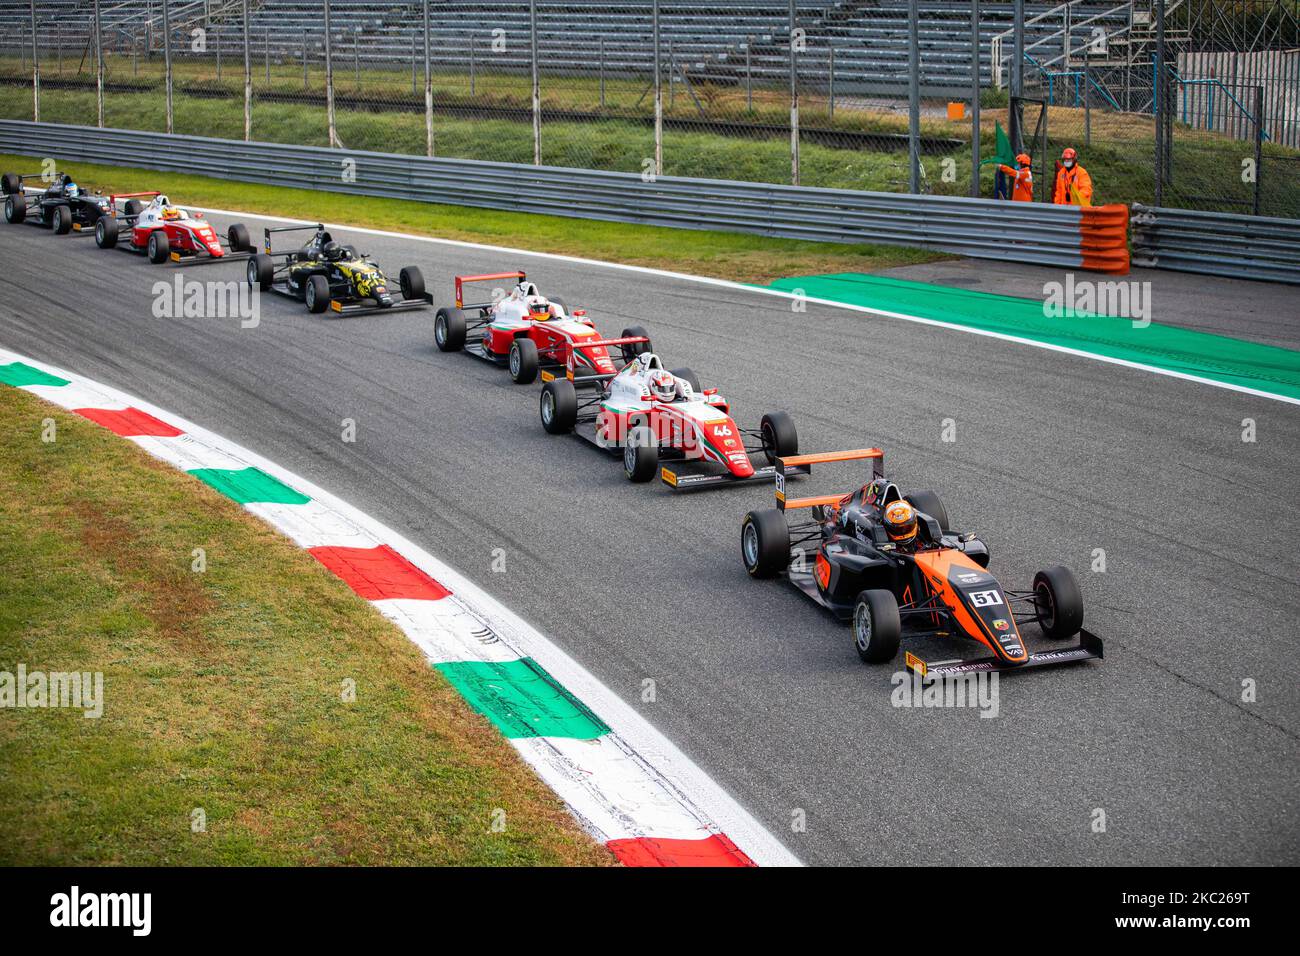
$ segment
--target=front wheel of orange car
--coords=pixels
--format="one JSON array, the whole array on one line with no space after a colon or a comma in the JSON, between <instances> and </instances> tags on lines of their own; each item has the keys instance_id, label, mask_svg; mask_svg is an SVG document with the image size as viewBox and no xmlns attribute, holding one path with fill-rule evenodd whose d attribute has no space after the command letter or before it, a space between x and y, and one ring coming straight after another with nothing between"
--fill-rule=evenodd
<instances>
[{"instance_id":1,"label":"front wheel of orange car","mask_svg":"<svg viewBox=\"0 0 1300 956\"><path fill-rule=\"evenodd\" d=\"M1080 588L1072 572L1064 566L1054 566L1037 572L1033 584L1035 612L1040 628L1048 639L1061 639L1070 637L1079 632L1083 623L1083 602Z\"/></svg>"}]
</instances>

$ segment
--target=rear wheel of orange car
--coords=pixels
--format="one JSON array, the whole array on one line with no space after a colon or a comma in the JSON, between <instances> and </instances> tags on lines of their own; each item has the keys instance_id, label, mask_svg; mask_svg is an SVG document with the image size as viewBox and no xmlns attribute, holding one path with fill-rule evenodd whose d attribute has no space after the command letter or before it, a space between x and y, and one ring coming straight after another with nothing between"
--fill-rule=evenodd
<instances>
[{"instance_id":1,"label":"rear wheel of orange car","mask_svg":"<svg viewBox=\"0 0 1300 956\"><path fill-rule=\"evenodd\" d=\"M875 664L888 662L897 655L901 638L901 621L897 602L892 592L884 590L864 590L857 595L851 624L856 649L862 662Z\"/></svg>"},{"instance_id":2,"label":"rear wheel of orange car","mask_svg":"<svg viewBox=\"0 0 1300 956\"><path fill-rule=\"evenodd\" d=\"M790 563L790 539L788 525L781 511L774 509L749 511L742 522L741 546L743 563L750 576L756 578L771 578L786 570Z\"/></svg>"}]
</instances>

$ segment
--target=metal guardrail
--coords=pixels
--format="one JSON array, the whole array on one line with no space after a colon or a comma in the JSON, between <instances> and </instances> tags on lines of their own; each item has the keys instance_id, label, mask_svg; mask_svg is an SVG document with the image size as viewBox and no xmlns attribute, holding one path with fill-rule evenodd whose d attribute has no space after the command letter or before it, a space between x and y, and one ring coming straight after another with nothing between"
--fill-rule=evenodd
<instances>
[{"instance_id":1,"label":"metal guardrail","mask_svg":"<svg viewBox=\"0 0 1300 956\"><path fill-rule=\"evenodd\" d=\"M1080 208L988 200L745 183L440 158L217 139L150 132L4 120L0 122L0 151L65 160L133 166L293 187L658 226L738 232L828 242L889 244L983 257L1083 269Z\"/></svg>"},{"instance_id":2,"label":"metal guardrail","mask_svg":"<svg viewBox=\"0 0 1300 956\"><path fill-rule=\"evenodd\" d=\"M1150 207L1134 203L1131 216L1133 264L1209 275L1300 284L1300 220L1273 218Z\"/></svg>"}]
</instances>

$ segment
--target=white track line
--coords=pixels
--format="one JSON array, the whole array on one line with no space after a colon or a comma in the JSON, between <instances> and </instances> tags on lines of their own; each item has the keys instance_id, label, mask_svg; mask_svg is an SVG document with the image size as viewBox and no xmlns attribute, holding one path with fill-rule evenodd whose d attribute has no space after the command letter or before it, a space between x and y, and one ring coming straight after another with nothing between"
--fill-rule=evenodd
<instances>
[{"instance_id":1,"label":"white track line","mask_svg":"<svg viewBox=\"0 0 1300 956\"><path fill-rule=\"evenodd\" d=\"M353 226L343 223L323 223L330 228L346 230L360 234L429 243L482 251L490 251L513 256L529 256L576 264L620 270L811 303L977 335L1206 385L1299 406L1300 399L1151 365L1097 354L1089 351L1044 342L1029 338L898 312L850 304L826 299L796 295L792 293L728 280L680 273L648 267L522 249ZM191 206L206 213L292 224L313 225L317 222L218 208Z\"/></svg>"},{"instance_id":2,"label":"white track line","mask_svg":"<svg viewBox=\"0 0 1300 956\"><path fill-rule=\"evenodd\" d=\"M614 771L638 769L686 805L696 807L759 866L796 866L802 864L784 845L707 774L633 708L544 635L467 578L408 539L301 476L205 428L146 401L67 370L0 347L0 365L18 360L80 385L79 395L94 393L100 402L137 408L186 432L180 439L133 438L140 446L180 468L255 466L336 513L342 520L326 529L347 536L359 535L385 542L490 621L492 628L522 656L530 656L607 724L627 748L620 756L591 747L572 748L601 758L600 765ZM546 777L548 783L568 792L559 793L587 826L613 826L610 801L597 801L595 794ZM539 742L510 741L527 758L543 759L539 773L549 764L562 771L574 763L561 752L568 746L543 737ZM414 611L408 601L372 602L398 625L420 625L422 615L446 613L443 609ZM664 819L673 798L646 807L652 820ZM434 657L447 652L445 645L424 647ZM262 504L263 517L273 519L273 507ZM22 386L45 396L50 388ZM307 529L295 527L292 533L306 536Z\"/></svg>"}]
</instances>

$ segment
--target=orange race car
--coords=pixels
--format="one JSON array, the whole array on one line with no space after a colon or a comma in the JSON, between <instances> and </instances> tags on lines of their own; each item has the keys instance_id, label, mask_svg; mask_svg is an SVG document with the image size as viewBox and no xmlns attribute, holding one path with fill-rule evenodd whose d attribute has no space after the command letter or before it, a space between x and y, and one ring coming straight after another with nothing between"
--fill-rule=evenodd
<instances>
[{"instance_id":1,"label":"orange race car","mask_svg":"<svg viewBox=\"0 0 1300 956\"><path fill-rule=\"evenodd\" d=\"M777 458L776 508L748 512L741 531L742 558L749 574L756 578L786 577L802 592L851 626L858 654L865 663L884 663L896 658L903 635L961 636L982 644L989 654L980 658L928 662L906 651L905 666L927 679L991 671L1000 671L1102 658L1101 639L1083 629L1083 603L1078 583L1069 569L1058 565L1038 572L1029 591L1005 590L988 571L989 549L975 534L953 534L945 507L933 491L905 493L883 473L883 451L874 449ZM856 491L820 497L786 498L784 476L818 463L871 460L872 479ZM1080 635L1077 646L1031 651L1022 637L1020 626L1032 620L1050 641ZM808 510L808 520L791 523L790 512Z\"/></svg>"}]
</instances>

